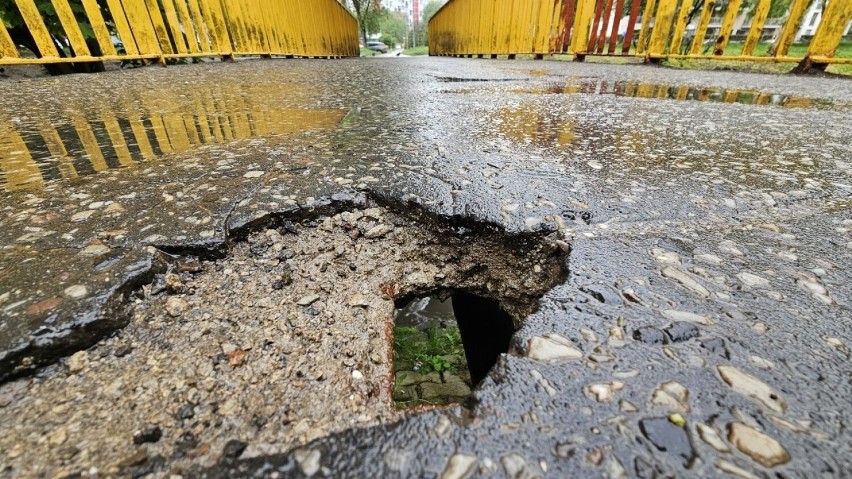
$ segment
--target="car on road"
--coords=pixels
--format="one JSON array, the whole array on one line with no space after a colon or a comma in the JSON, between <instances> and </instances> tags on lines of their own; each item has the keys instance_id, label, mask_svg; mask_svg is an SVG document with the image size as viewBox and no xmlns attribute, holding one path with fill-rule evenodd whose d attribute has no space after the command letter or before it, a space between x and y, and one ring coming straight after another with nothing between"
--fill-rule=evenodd
<instances>
[{"instance_id":1,"label":"car on road","mask_svg":"<svg viewBox=\"0 0 852 479\"><path fill-rule=\"evenodd\" d=\"M388 53L388 46L380 41L368 41L366 47L367 49L375 51L382 53Z\"/></svg>"}]
</instances>

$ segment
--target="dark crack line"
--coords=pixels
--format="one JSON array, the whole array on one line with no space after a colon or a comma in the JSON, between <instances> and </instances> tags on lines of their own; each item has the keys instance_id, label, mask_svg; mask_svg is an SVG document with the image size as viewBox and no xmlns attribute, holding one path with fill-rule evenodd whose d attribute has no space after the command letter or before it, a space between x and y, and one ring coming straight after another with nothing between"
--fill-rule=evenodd
<instances>
[{"instance_id":1,"label":"dark crack line","mask_svg":"<svg viewBox=\"0 0 852 479\"><path fill-rule=\"evenodd\" d=\"M239 204L255 195L260 188L265 185L265 177L272 169L275 163L271 163L264 171L264 175L250 191L240 198L233 202L225 216L223 225L224 237L223 239L226 244L230 237L230 220L234 212L239 205Z\"/></svg>"}]
</instances>

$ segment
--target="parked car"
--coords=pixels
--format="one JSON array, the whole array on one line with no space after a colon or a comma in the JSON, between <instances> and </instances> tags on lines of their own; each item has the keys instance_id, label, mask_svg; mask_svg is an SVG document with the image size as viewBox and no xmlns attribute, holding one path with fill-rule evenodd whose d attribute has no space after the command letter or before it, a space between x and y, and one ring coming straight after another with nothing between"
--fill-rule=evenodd
<instances>
[{"instance_id":1,"label":"parked car","mask_svg":"<svg viewBox=\"0 0 852 479\"><path fill-rule=\"evenodd\" d=\"M380 41L368 41L366 48L370 50L376 51L382 53L388 53L388 46Z\"/></svg>"}]
</instances>

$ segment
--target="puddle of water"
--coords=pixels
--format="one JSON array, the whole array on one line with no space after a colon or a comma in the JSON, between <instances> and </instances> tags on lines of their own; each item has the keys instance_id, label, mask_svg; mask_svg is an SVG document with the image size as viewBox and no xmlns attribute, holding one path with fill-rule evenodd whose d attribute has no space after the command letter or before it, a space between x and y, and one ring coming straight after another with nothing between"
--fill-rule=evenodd
<instances>
[{"instance_id":1,"label":"puddle of water","mask_svg":"<svg viewBox=\"0 0 852 479\"><path fill-rule=\"evenodd\" d=\"M225 91L220 95L199 93L168 98L147 94L119 103L67 108L59 114L20 118L13 116L5 118L0 110L0 189L10 191L43 187L46 182L62 178L71 179L110 169L126 167L172 154L185 153L204 145L254 138L293 134L306 131L326 130L338 127L348 112L344 109L302 109L277 107L281 104L273 95L243 95L241 86L232 91Z\"/></svg>"},{"instance_id":2,"label":"puddle of water","mask_svg":"<svg viewBox=\"0 0 852 479\"><path fill-rule=\"evenodd\" d=\"M552 85L539 88L525 89L515 89L513 93L546 94L579 94L612 95L621 97L667 99L683 101L694 101L774 106L793 108L836 107L840 105L828 100L816 99L748 90L705 88L621 81L611 82L600 80L588 80L559 85Z\"/></svg>"},{"instance_id":3,"label":"puddle of water","mask_svg":"<svg viewBox=\"0 0 852 479\"><path fill-rule=\"evenodd\" d=\"M394 336L395 401L399 407L411 407L423 404L442 404L460 402L470 395L471 389L483 379L494 365L501 354L507 352L514 329L514 324L510 316L501 309L497 301L458 291L450 299L443 301L434 296L416 298L403 307L397 309Z\"/></svg>"},{"instance_id":4,"label":"puddle of water","mask_svg":"<svg viewBox=\"0 0 852 479\"><path fill-rule=\"evenodd\" d=\"M525 78L473 78L455 77L437 76L435 77L439 82L452 83L461 83L494 82L518 82L529 81Z\"/></svg>"},{"instance_id":5,"label":"puddle of water","mask_svg":"<svg viewBox=\"0 0 852 479\"><path fill-rule=\"evenodd\" d=\"M576 129L577 123L574 119L549 113L534 105L525 105L518 108L501 110L499 117L494 120L501 135L517 143L526 144L528 143L546 147L553 146L562 147L574 143L576 136Z\"/></svg>"},{"instance_id":6,"label":"puddle of water","mask_svg":"<svg viewBox=\"0 0 852 479\"><path fill-rule=\"evenodd\" d=\"M833 109L844 108L844 104L823 100L743 90L729 90L628 82L610 82L599 80L581 79L572 83L529 89L514 89L513 93L528 94L610 95L625 97L707 102L765 105L786 108L808 108ZM526 103L519 106L501 109L492 119L495 132L517 144L560 148L570 146L589 134L578 130L578 120L571 115L562 114L539 104ZM639 141L634 141L633 152L647 145ZM620 143L635 137L631 134L622 136ZM476 90L470 90L456 93L470 93Z\"/></svg>"}]
</instances>

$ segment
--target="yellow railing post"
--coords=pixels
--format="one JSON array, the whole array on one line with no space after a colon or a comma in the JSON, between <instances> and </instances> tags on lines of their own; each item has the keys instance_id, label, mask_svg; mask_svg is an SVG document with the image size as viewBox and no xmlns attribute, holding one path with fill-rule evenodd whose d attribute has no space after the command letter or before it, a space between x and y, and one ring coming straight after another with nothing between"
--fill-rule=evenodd
<instances>
[{"instance_id":1,"label":"yellow railing post","mask_svg":"<svg viewBox=\"0 0 852 479\"><path fill-rule=\"evenodd\" d=\"M696 55L701 54L701 52L711 18L716 4L716 0L706 0L700 17L689 53L692 55Z\"/></svg>"},{"instance_id":2,"label":"yellow railing post","mask_svg":"<svg viewBox=\"0 0 852 479\"><path fill-rule=\"evenodd\" d=\"M719 34L717 38L713 54L719 56L724 54L724 51L729 42L734 23L738 15L742 0L730 0L724 17L722 23Z\"/></svg>"},{"instance_id":3,"label":"yellow railing post","mask_svg":"<svg viewBox=\"0 0 852 479\"><path fill-rule=\"evenodd\" d=\"M575 21L572 34L571 49L577 59L581 60L588 51L591 25L593 20L596 0L577 0L577 8L575 16Z\"/></svg>"},{"instance_id":4,"label":"yellow railing post","mask_svg":"<svg viewBox=\"0 0 852 479\"><path fill-rule=\"evenodd\" d=\"M649 59L655 56L659 57L664 54L669 37L677 6L677 0L660 0L655 17L655 21L649 44L647 55ZM643 16L643 25L645 21Z\"/></svg>"},{"instance_id":5,"label":"yellow railing post","mask_svg":"<svg viewBox=\"0 0 852 479\"><path fill-rule=\"evenodd\" d=\"M15 0L24 21L33 37L38 49L43 57L54 58L58 58L59 54L49 33L33 0Z\"/></svg>"},{"instance_id":6,"label":"yellow railing post","mask_svg":"<svg viewBox=\"0 0 852 479\"><path fill-rule=\"evenodd\" d=\"M669 49L669 53L680 53L683 40L687 25L688 18L693 2L692 0L682 0L680 4L677 16L677 20L675 29Z\"/></svg>"},{"instance_id":7,"label":"yellow railing post","mask_svg":"<svg viewBox=\"0 0 852 479\"><path fill-rule=\"evenodd\" d=\"M807 8L811 0L794 0L789 10L787 20L784 25L775 46L770 50L770 54L779 57L783 57L787 55L789 48L793 41L798 31Z\"/></svg>"},{"instance_id":8,"label":"yellow railing post","mask_svg":"<svg viewBox=\"0 0 852 479\"><path fill-rule=\"evenodd\" d=\"M17 49L8 32L5 26L1 20L0 22L0 58L18 58L19 55Z\"/></svg>"},{"instance_id":9,"label":"yellow railing post","mask_svg":"<svg viewBox=\"0 0 852 479\"><path fill-rule=\"evenodd\" d=\"M826 6L824 11L822 20L817 30L808 50L808 56L817 63L821 63L819 60L827 59L833 57L846 28L852 19L852 1L848 0L830 0Z\"/></svg>"},{"instance_id":10,"label":"yellow railing post","mask_svg":"<svg viewBox=\"0 0 852 479\"><path fill-rule=\"evenodd\" d=\"M771 0L760 0L755 8L752 20L752 24L742 51L742 55L747 56L752 55L759 40L771 6Z\"/></svg>"},{"instance_id":11,"label":"yellow railing post","mask_svg":"<svg viewBox=\"0 0 852 479\"><path fill-rule=\"evenodd\" d=\"M113 19L114 24L127 55L140 55L139 47L133 34L122 4L119 0L107 0L108 7Z\"/></svg>"},{"instance_id":12,"label":"yellow railing post","mask_svg":"<svg viewBox=\"0 0 852 479\"><path fill-rule=\"evenodd\" d=\"M648 36L650 31L651 21L654 17L654 11L656 4L656 0L648 0L642 17L642 25L639 36L637 40L637 47L636 52L638 56L644 54L647 47Z\"/></svg>"},{"instance_id":13,"label":"yellow railing post","mask_svg":"<svg viewBox=\"0 0 852 479\"><path fill-rule=\"evenodd\" d=\"M90 24L91 25L102 54L106 56L116 56L117 52L112 42L110 33L106 25L98 4L96 0L83 0L82 3Z\"/></svg>"},{"instance_id":14,"label":"yellow railing post","mask_svg":"<svg viewBox=\"0 0 852 479\"><path fill-rule=\"evenodd\" d=\"M155 56L163 63L163 54L153 26L146 6L144 0L122 0L126 16L134 37L135 38L141 54Z\"/></svg>"},{"instance_id":15,"label":"yellow railing post","mask_svg":"<svg viewBox=\"0 0 852 479\"><path fill-rule=\"evenodd\" d=\"M86 43L85 39L81 30L67 0L52 0L52 4L61 23L67 35L75 56L90 56L90 52Z\"/></svg>"}]
</instances>

